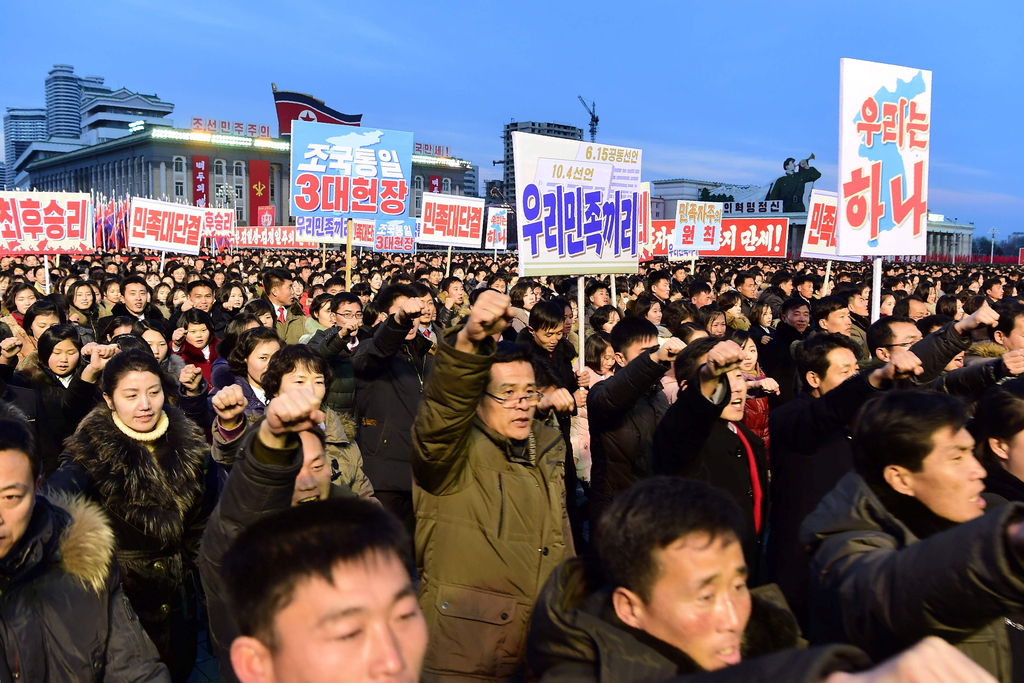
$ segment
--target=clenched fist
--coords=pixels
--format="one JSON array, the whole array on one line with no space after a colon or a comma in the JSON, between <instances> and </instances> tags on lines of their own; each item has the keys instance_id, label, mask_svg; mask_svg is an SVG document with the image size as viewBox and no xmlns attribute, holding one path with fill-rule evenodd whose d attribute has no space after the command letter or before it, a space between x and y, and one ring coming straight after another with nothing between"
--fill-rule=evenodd
<instances>
[{"instance_id":1,"label":"clenched fist","mask_svg":"<svg viewBox=\"0 0 1024 683\"><path fill-rule=\"evenodd\" d=\"M260 427L259 438L266 446L274 448L284 448L288 434L305 431L324 421L325 416L320 407L320 399L308 389L295 389L272 399L266 409L265 418Z\"/></svg>"},{"instance_id":2,"label":"clenched fist","mask_svg":"<svg viewBox=\"0 0 1024 683\"><path fill-rule=\"evenodd\" d=\"M746 355L737 343L730 341L722 341L715 345L708 354L707 359L701 370L702 377L713 378L723 375L737 368L740 363L745 359Z\"/></svg>"},{"instance_id":3,"label":"clenched fist","mask_svg":"<svg viewBox=\"0 0 1024 683\"><path fill-rule=\"evenodd\" d=\"M407 298L399 305L399 309L396 313L396 318L399 323L406 324L420 317L424 308L424 302L419 298Z\"/></svg>"},{"instance_id":4,"label":"clenched fist","mask_svg":"<svg viewBox=\"0 0 1024 683\"><path fill-rule=\"evenodd\" d=\"M505 331L513 316L510 307L511 301L509 297L493 290L486 290L481 294L472 308L466 326L459 332L455 347L461 351L472 353L476 351L482 341L490 336Z\"/></svg>"},{"instance_id":5,"label":"clenched fist","mask_svg":"<svg viewBox=\"0 0 1024 683\"><path fill-rule=\"evenodd\" d=\"M675 358L686 346L683 341L675 337L671 337L666 339L664 343L652 354L652 358L656 361L661 362L672 362Z\"/></svg>"},{"instance_id":6,"label":"clenched fist","mask_svg":"<svg viewBox=\"0 0 1024 683\"><path fill-rule=\"evenodd\" d=\"M248 402L240 385L233 384L224 387L215 394L211 402L213 408L216 413L219 426L228 431L235 429L242 422Z\"/></svg>"},{"instance_id":7,"label":"clenched fist","mask_svg":"<svg viewBox=\"0 0 1024 683\"><path fill-rule=\"evenodd\" d=\"M185 390L188 396L197 396L200 392L200 386L202 379L202 372L197 366L190 364L183 367L179 374L179 381L181 385Z\"/></svg>"}]
</instances>

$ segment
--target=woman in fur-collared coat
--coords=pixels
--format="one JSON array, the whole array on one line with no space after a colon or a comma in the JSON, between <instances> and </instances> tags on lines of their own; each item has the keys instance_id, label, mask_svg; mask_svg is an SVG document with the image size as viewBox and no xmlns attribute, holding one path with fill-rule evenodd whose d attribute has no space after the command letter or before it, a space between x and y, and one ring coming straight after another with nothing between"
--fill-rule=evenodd
<instances>
[{"instance_id":1,"label":"woman in fur-collared coat","mask_svg":"<svg viewBox=\"0 0 1024 683\"><path fill-rule=\"evenodd\" d=\"M205 521L212 506L205 504L204 463L208 450L202 433L182 412L166 403L159 365L151 354L135 349L120 352L106 363L101 382L104 404L95 408L67 441L59 470L46 482L51 489L83 493L103 507L110 517L117 545L116 557L124 573L124 591L176 682L186 682L195 662L198 623L198 577L195 563Z\"/></svg>"}]
</instances>

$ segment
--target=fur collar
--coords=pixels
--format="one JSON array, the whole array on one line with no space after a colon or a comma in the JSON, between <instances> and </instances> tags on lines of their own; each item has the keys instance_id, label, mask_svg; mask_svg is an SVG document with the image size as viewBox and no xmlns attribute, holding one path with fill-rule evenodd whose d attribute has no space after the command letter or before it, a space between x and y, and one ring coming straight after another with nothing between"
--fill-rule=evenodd
<instances>
[{"instance_id":1,"label":"fur collar","mask_svg":"<svg viewBox=\"0 0 1024 683\"><path fill-rule=\"evenodd\" d=\"M64 529L59 540L60 560L63 569L93 591L100 592L108 578L115 545L114 535L106 515L101 507L81 496L74 496L58 493L51 493L46 496L51 505L64 511L71 520Z\"/></svg>"},{"instance_id":2,"label":"fur collar","mask_svg":"<svg viewBox=\"0 0 1024 683\"><path fill-rule=\"evenodd\" d=\"M166 546L178 545L184 533L186 520L193 508L201 504L204 489L203 466L207 448L203 435L195 425L176 408L165 404L169 425L165 435L153 442L143 443L132 439L115 426L109 407L103 405L96 407L81 423L75 434L68 438L64 455L85 469L93 492L109 512L145 534L155 537Z\"/></svg>"},{"instance_id":3,"label":"fur collar","mask_svg":"<svg viewBox=\"0 0 1024 683\"><path fill-rule=\"evenodd\" d=\"M965 355L970 356L975 356L985 358L999 358L1008 350L1004 347L989 340L984 342L979 342L974 344L967 350Z\"/></svg>"}]
</instances>

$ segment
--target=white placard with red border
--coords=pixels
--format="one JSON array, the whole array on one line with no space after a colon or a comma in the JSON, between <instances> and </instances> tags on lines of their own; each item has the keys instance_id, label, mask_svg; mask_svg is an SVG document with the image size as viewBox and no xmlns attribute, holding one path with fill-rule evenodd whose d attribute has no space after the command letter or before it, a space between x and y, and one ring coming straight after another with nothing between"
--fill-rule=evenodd
<instances>
[{"instance_id":1,"label":"white placard with red border","mask_svg":"<svg viewBox=\"0 0 1024 683\"><path fill-rule=\"evenodd\" d=\"M459 247L480 248L483 242L484 232L484 198L428 193L424 193L422 199L422 231L417 241L422 244Z\"/></svg>"}]
</instances>

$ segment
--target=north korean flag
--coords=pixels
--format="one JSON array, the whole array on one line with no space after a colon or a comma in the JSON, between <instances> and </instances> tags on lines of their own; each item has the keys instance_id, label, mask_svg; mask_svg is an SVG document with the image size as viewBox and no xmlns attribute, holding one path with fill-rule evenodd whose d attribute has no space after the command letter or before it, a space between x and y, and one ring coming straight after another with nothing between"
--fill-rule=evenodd
<instances>
[{"instance_id":1,"label":"north korean flag","mask_svg":"<svg viewBox=\"0 0 1024 683\"><path fill-rule=\"evenodd\" d=\"M326 106L324 102L302 93L277 91L276 87L273 93L279 121L279 135L290 135L292 121L297 120L355 126L360 126L362 114L350 115L339 112Z\"/></svg>"}]
</instances>

